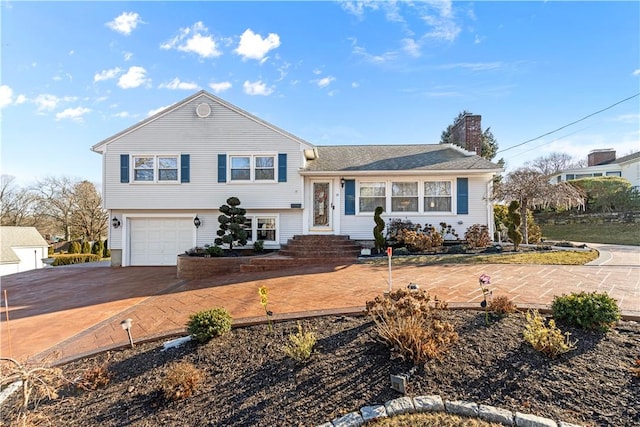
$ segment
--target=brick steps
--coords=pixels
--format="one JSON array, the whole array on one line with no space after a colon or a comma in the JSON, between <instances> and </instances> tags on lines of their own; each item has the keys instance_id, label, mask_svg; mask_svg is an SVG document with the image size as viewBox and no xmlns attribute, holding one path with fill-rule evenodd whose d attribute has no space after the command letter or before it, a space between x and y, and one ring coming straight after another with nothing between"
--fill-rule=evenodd
<instances>
[{"instance_id":1,"label":"brick steps","mask_svg":"<svg viewBox=\"0 0 640 427\"><path fill-rule=\"evenodd\" d=\"M350 240L348 236L338 235L298 235L291 239L276 253L271 256L261 257L252 259L251 262L240 267L242 272L249 272L266 271L310 265L354 263L360 254L361 246Z\"/></svg>"}]
</instances>

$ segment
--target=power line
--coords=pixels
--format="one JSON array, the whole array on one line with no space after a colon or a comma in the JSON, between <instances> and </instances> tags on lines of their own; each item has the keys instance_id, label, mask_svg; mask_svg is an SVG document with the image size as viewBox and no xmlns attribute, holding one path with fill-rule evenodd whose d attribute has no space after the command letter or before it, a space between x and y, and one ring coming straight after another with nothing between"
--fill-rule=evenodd
<instances>
[{"instance_id":1,"label":"power line","mask_svg":"<svg viewBox=\"0 0 640 427\"><path fill-rule=\"evenodd\" d=\"M534 138L528 140L521 143L499 151L496 154L504 152L513 149L542 138L566 128L589 118L612 108L622 103L632 99L636 97L640 96L640 92L629 97L619 101L607 107L590 114L577 120L556 129Z\"/></svg>"}]
</instances>

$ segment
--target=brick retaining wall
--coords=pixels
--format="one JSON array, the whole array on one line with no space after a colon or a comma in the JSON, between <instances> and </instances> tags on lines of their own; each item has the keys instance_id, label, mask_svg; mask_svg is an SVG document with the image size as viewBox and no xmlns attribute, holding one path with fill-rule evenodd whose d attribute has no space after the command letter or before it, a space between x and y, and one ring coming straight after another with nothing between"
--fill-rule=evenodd
<instances>
[{"instance_id":1,"label":"brick retaining wall","mask_svg":"<svg viewBox=\"0 0 640 427\"><path fill-rule=\"evenodd\" d=\"M239 273L242 265L250 263L252 257L212 257L210 258L179 255L177 261L177 278L187 280L198 279L231 273Z\"/></svg>"}]
</instances>

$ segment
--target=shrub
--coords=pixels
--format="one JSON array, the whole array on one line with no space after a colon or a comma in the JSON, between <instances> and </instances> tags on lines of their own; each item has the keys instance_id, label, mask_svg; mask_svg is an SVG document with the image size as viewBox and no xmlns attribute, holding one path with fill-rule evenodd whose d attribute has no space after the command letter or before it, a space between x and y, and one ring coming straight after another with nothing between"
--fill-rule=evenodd
<instances>
[{"instance_id":1,"label":"shrub","mask_svg":"<svg viewBox=\"0 0 640 427\"><path fill-rule=\"evenodd\" d=\"M106 239L103 244L103 258L110 258L111 256L111 252L108 246L108 240Z\"/></svg>"},{"instance_id":2,"label":"shrub","mask_svg":"<svg viewBox=\"0 0 640 427\"><path fill-rule=\"evenodd\" d=\"M426 232L422 231L404 230L401 234L401 242L411 251L423 252L433 250L434 248L442 246L443 240L441 235L433 228L429 229L425 228Z\"/></svg>"},{"instance_id":3,"label":"shrub","mask_svg":"<svg viewBox=\"0 0 640 427\"><path fill-rule=\"evenodd\" d=\"M100 364L95 363L84 370L78 380L75 381L76 388L77 387L84 390L96 390L104 387L109 384L109 383L113 374L109 371L107 362Z\"/></svg>"},{"instance_id":4,"label":"shrub","mask_svg":"<svg viewBox=\"0 0 640 427\"><path fill-rule=\"evenodd\" d=\"M409 230L416 231L422 228L419 224L414 224L409 220L404 220L397 218L389 219L389 223L387 229L387 243L394 247L398 247L403 246L402 235L404 230Z\"/></svg>"},{"instance_id":5,"label":"shrub","mask_svg":"<svg viewBox=\"0 0 640 427\"><path fill-rule=\"evenodd\" d=\"M83 241L81 248L81 253L86 254L90 254L91 252L91 244L87 241Z\"/></svg>"},{"instance_id":6,"label":"shrub","mask_svg":"<svg viewBox=\"0 0 640 427\"><path fill-rule=\"evenodd\" d=\"M520 231L521 221L521 216L519 212L520 203L517 201L513 201L509 204L508 211L508 218L510 222L508 226L508 235L514 245L514 250L518 251L520 243L521 244L524 237Z\"/></svg>"},{"instance_id":7,"label":"shrub","mask_svg":"<svg viewBox=\"0 0 640 427\"><path fill-rule=\"evenodd\" d=\"M53 246L49 246L48 249L48 257L52 257L54 254L54 250Z\"/></svg>"},{"instance_id":8,"label":"shrub","mask_svg":"<svg viewBox=\"0 0 640 427\"><path fill-rule=\"evenodd\" d=\"M430 298L426 291L420 290L414 291L398 290L391 293L386 297L377 297L372 301L367 302L367 314L375 321L376 329L382 340L389 345L405 359L410 360L415 364L422 363L430 359L440 359L457 339L458 335L451 324L442 320L435 314L436 310L429 305Z\"/></svg>"},{"instance_id":9,"label":"shrub","mask_svg":"<svg viewBox=\"0 0 640 427\"><path fill-rule=\"evenodd\" d=\"M632 367L630 371L638 377L640 377L640 358L637 358L635 362L635 367Z\"/></svg>"},{"instance_id":10,"label":"shrub","mask_svg":"<svg viewBox=\"0 0 640 427\"><path fill-rule=\"evenodd\" d=\"M440 225L440 234L444 237L451 236L455 238L455 239L448 238L447 240L459 240L459 236L455 229L450 225L445 222L442 222L438 225ZM431 227L431 225L428 226Z\"/></svg>"},{"instance_id":11,"label":"shrub","mask_svg":"<svg viewBox=\"0 0 640 427\"><path fill-rule=\"evenodd\" d=\"M232 318L229 312L223 308L215 308L208 310L204 310L191 315L187 324L187 331L197 342L206 342L212 338L220 336L230 331L231 330Z\"/></svg>"},{"instance_id":12,"label":"shrub","mask_svg":"<svg viewBox=\"0 0 640 427\"><path fill-rule=\"evenodd\" d=\"M614 325L620 318L621 314L616 300L604 293L593 292L589 293L583 291L579 293L573 293L568 295L556 296L552 303L553 316L559 319L586 329L605 331Z\"/></svg>"},{"instance_id":13,"label":"shrub","mask_svg":"<svg viewBox=\"0 0 640 427\"><path fill-rule=\"evenodd\" d=\"M311 356L313 348L317 341L315 333L311 331L304 332L300 323L297 324L297 333L289 335L289 341L283 348L284 353L295 361L300 363L305 361Z\"/></svg>"},{"instance_id":14,"label":"shrub","mask_svg":"<svg viewBox=\"0 0 640 427\"><path fill-rule=\"evenodd\" d=\"M489 235L488 227L485 225L475 224L469 227L465 233L464 238L470 248L483 248L487 247L491 245L492 241Z\"/></svg>"},{"instance_id":15,"label":"shrub","mask_svg":"<svg viewBox=\"0 0 640 427\"><path fill-rule=\"evenodd\" d=\"M205 253L211 256L216 257L222 257L224 254L224 250L220 246L214 245L215 246L210 246L206 248L205 249Z\"/></svg>"},{"instance_id":16,"label":"shrub","mask_svg":"<svg viewBox=\"0 0 640 427\"><path fill-rule=\"evenodd\" d=\"M81 253L81 247L80 243L76 241L72 241L71 243L70 241L68 252L70 254L77 254Z\"/></svg>"},{"instance_id":17,"label":"shrub","mask_svg":"<svg viewBox=\"0 0 640 427\"><path fill-rule=\"evenodd\" d=\"M536 310L525 313L527 324L523 333L525 340L531 344L534 349L551 358L555 358L559 355L575 349L575 342L571 342L569 338L570 334L568 332L564 334L557 328L554 320L550 319L547 326L543 318Z\"/></svg>"},{"instance_id":18,"label":"shrub","mask_svg":"<svg viewBox=\"0 0 640 427\"><path fill-rule=\"evenodd\" d=\"M373 234L377 253L382 253L386 245L386 239L382 233L385 227L385 223L381 216L385 208L379 206L375 208L374 215L374 219L375 225L373 229Z\"/></svg>"},{"instance_id":19,"label":"shrub","mask_svg":"<svg viewBox=\"0 0 640 427\"><path fill-rule=\"evenodd\" d=\"M505 316L505 315L513 313L517 311L516 305L510 300L505 296L497 296L490 301L488 308L488 310L500 316Z\"/></svg>"},{"instance_id":20,"label":"shrub","mask_svg":"<svg viewBox=\"0 0 640 427\"><path fill-rule=\"evenodd\" d=\"M56 266L77 264L100 261L101 257L97 255L91 254L63 254L56 256L52 266Z\"/></svg>"},{"instance_id":21,"label":"shrub","mask_svg":"<svg viewBox=\"0 0 640 427\"><path fill-rule=\"evenodd\" d=\"M264 241L262 240L258 240L254 242L253 246L254 252L259 253L263 252L264 250Z\"/></svg>"},{"instance_id":22,"label":"shrub","mask_svg":"<svg viewBox=\"0 0 640 427\"><path fill-rule=\"evenodd\" d=\"M161 384L161 389L164 397L169 400L177 400L189 397L193 395L203 378L202 372L191 363L187 362L174 362L169 367L166 375Z\"/></svg>"},{"instance_id":23,"label":"shrub","mask_svg":"<svg viewBox=\"0 0 640 427\"><path fill-rule=\"evenodd\" d=\"M222 245L227 244L232 251L234 245L244 246L247 242L248 232L244 229L246 209L238 207L241 203L237 197L231 197L226 200L227 204L222 205L219 209L222 213L218 218L219 224L219 230L216 231L219 237L215 239L216 245Z\"/></svg>"},{"instance_id":24,"label":"shrub","mask_svg":"<svg viewBox=\"0 0 640 427\"><path fill-rule=\"evenodd\" d=\"M102 256L103 252L104 254L104 249L103 242L100 240L98 240L94 242L91 249L91 253L93 254Z\"/></svg>"}]
</instances>

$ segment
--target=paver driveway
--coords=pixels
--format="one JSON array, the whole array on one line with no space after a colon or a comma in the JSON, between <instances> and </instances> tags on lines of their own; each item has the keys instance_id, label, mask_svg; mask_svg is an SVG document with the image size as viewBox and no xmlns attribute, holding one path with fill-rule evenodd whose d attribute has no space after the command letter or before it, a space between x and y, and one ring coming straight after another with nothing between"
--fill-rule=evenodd
<instances>
[{"instance_id":1,"label":"paver driveway","mask_svg":"<svg viewBox=\"0 0 640 427\"><path fill-rule=\"evenodd\" d=\"M128 344L128 337L119 324L125 318L133 319L132 333L134 340L182 333L190 313L222 305L230 311L236 321L252 321L264 319L257 291L258 286L265 285L269 288L269 308L278 318L305 314L361 310L366 301L388 289L388 271L386 267L352 264L293 268L276 272L246 273L189 281L177 280L175 267L133 267L121 268L95 267L43 269L2 277L2 289L7 291L10 322L6 321L4 292L2 296L1 355L21 359L47 357L47 361L63 361L104 349ZM555 295L577 291L606 291L617 300L626 314L640 316L640 247L627 253L630 260L639 259L634 265L547 266L531 265L459 265L394 267L392 275L393 288L405 287L410 281L453 305L472 303L474 307L482 299L476 278L483 273L492 276L491 287L495 295L506 295L520 304L549 304ZM603 247L600 254L610 256L609 248Z\"/></svg>"}]
</instances>

